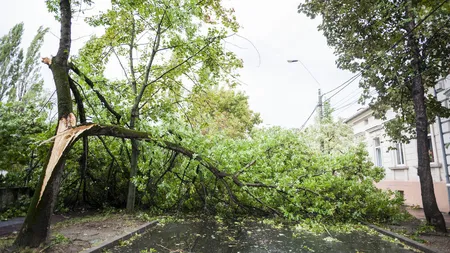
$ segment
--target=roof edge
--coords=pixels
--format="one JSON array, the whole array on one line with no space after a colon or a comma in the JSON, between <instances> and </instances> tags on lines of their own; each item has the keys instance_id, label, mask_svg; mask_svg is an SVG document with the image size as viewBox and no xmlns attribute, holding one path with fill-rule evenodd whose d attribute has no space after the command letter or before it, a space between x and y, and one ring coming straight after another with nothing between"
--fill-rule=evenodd
<instances>
[{"instance_id":1,"label":"roof edge","mask_svg":"<svg viewBox=\"0 0 450 253\"><path fill-rule=\"evenodd\" d=\"M351 116L343 121L345 123L347 123L352 120L366 112L370 110L370 107L366 107L362 109L361 109Z\"/></svg>"}]
</instances>

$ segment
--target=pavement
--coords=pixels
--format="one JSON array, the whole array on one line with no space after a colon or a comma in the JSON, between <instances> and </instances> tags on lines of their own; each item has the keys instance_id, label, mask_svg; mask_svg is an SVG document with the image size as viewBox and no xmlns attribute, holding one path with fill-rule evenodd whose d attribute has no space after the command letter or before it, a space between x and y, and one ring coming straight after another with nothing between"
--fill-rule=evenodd
<instances>
[{"instance_id":1,"label":"pavement","mask_svg":"<svg viewBox=\"0 0 450 253\"><path fill-rule=\"evenodd\" d=\"M17 218L13 218L9 220L0 222L0 236L4 236L13 232L16 231L20 230L20 226L21 226L24 220L24 217L19 217Z\"/></svg>"},{"instance_id":2,"label":"pavement","mask_svg":"<svg viewBox=\"0 0 450 253\"><path fill-rule=\"evenodd\" d=\"M19 231L23 223L25 218L23 217L19 217L17 218L13 218L6 221L0 221L0 237L5 236L12 233L17 232ZM51 218L51 224L53 224L64 220L70 217L68 217L60 215L53 215Z\"/></svg>"},{"instance_id":3,"label":"pavement","mask_svg":"<svg viewBox=\"0 0 450 253\"><path fill-rule=\"evenodd\" d=\"M420 208L419 209L415 209L407 208L407 211L412 215L418 219L421 220L426 220L424 212L424 210ZM446 223L446 227L449 228L450 228L450 214L448 213L443 213L444 218Z\"/></svg>"},{"instance_id":4,"label":"pavement","mask_svg":"<svg viewBox=\"0 0 450 253\"><path fill-rule=\"evenodd\" d=\"M5 221L0 221L0 237L19 231L24 220L24 217L19 217L17 218L13 218L9 220ZM414 209L408 208L407 211L412 215L418 219L421 220L425 220L425 217L423 209ZM59 215L53 215L51 219L51 224L53 224L64 220L71 217ZM445 219L447 228L450 228L450 215L447 213L443 213L444 219Z\"/></svg>"}]
</instances>

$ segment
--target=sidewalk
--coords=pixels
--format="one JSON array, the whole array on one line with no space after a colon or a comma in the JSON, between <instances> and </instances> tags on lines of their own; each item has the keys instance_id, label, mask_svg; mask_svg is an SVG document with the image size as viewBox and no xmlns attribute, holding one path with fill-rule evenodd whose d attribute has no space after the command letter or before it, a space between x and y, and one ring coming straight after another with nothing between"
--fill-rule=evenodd
<instances>
[{"instance_id":1,"label":"sidewalk","mask_svg":"<svg viewBox=\"0 0 450 253\"><path fill-rule=\"evenodd\" d=\"M15 218L5 221L0 221L0 236L3 236L11 233L14 231L18 231L24 220L24 217L17 217L19 218Z\"/></svg>"},{"instance_id":2,"label":"sidewalk","mask_svg":"<svg viewBox=\"0 0 450 253\"><path fill-rule=\"evenodd\" d=\"M407 211L412 215L418 219L421 220L425 220L425 217L423 209L415 209L407 208ZM450 226L450 215L447 213L443 213L444 218L446 223L446 226L449 230Z\"/></svg>"},{"instance_id":3,"label":"sidewalk","mask_svg":"<svg viewBox=\"0 0 450 253\"><path fill-rule=\"evenodd\" d=\"M19 217L17 218L13 218L9 220L5 221L0 221L0 237L13 233L15 231L19 231L22 225L25 218L23 217ZM51 224L58 223L56 222L62 221L68 218L61 215L53 215L51 218Z\"/></svg>"}]
</instances>

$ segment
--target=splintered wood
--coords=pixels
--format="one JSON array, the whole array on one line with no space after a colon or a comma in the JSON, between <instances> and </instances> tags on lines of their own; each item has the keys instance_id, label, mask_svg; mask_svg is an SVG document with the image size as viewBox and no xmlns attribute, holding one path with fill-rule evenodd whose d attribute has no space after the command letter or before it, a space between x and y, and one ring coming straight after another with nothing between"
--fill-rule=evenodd
<instances>
[{"instance_id":1,"label":"splintered wood","mask_svg":"<svg viewBox=\"0 0 450 253\"><path fill-rule=\"evenodd\" d=\"M95 124L85 125L76 127L76 119L75 114L71 113L66 117L62 117L59 121L57 132L55 136L50 140L54 140L54 144L51 153L49 161L46 168L42 186L40 193L39 199L36 205L40 203L42 196L55 168L65 151L76 138L85 131L95 126Z\"/></svg>"}]
</instances>

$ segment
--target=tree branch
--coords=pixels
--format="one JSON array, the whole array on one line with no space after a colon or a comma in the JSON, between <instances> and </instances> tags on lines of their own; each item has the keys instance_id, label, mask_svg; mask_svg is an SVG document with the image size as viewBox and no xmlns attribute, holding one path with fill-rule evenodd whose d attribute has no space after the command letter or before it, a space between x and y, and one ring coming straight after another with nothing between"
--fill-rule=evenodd
<instances>
[{"instance_id":1,"label":"tree branch","mask_svg":"<svg viewBox=\"0 0 450 253\"><path fill-rule=\"evenodd\" d=\"M94 88L94 84L92 80L91 80L83 73L72 63L69 63L69 68L75 73L83 79L96 94L99 99L107 109L108 111L114 115L117 121L117 124L119 124L122 116L113 109L111 105L107 102L106 98L97 90Z\"/></svg>"},{"instance_id":2,"label":"tree branch","mask_svg":"<svg viewBox=\"0 0 450 253\"><path fill-rule=\"evenodd\" d=\"M76 85L75 84L73 79L69 76L69 82L70 88L74 96L76 104L77 104L77 109L79 116L81 125L82 124L86 124L86 116L83 101L82 97Z\"/></svg>"},{"instance_id":3,"label":"tree branch","mask_svg":"<svg viewBox=\"0 0 450 253\"><path fill-rule=\"evenodd\" d=\"M155 35L154 42L152 49L152 51L148 64L147 63L144 79L144 81L142 85L138 95L135 100L135 104L133 105L132 112L137 113L139 106L139 104L141 101L146 88L148 85L147 83L149 79L151 69L153 65L153 62L158 51L160 43L162 23L164 19L166 14L166 10L165 10L158 25L158 27Z\"/></svg>"},{"instance_id":4,"label":"tree branch","mask_svg":"<svg viewBox=\"0 0 450 253\"><path fill-rule=\"evenodd\" d=\"M133 14L131 14L132 18L132 31L130 43L129 47L130 47L129 57L130 65L130 69L132 81L131 80L133 94L136 94L137 90L137 86L134 68L133 56L133 52L135 36L136 31L135 26L135 20Z\"/></svg>"},{"instance_id":5,"label":"tree branch","mask_svg":"<svg viewBox=\"0 0 450 253\"><path fill-rule=\"evenodd\" d=\"M114 49L113 45L112 47L111 45L112 51L116 57L124 73L125 77L129 83L130 80L128 76L125 68L122 63L122 61L121 61L119 56ZM134 75L133 71L132 73L132 77ZM133 82L132 80L131 82ZM130 50L131 52L131 49Z\"/></svg>"}]
</instances>

